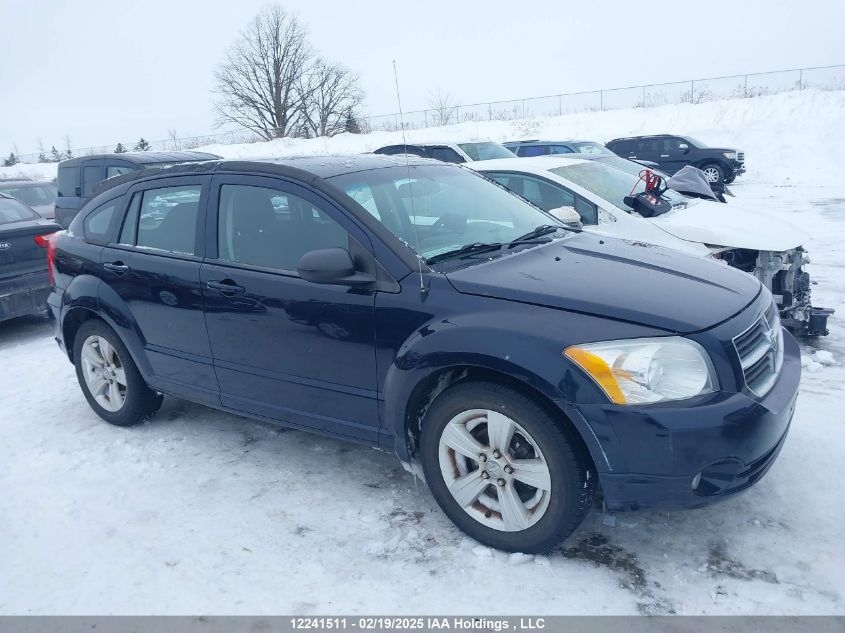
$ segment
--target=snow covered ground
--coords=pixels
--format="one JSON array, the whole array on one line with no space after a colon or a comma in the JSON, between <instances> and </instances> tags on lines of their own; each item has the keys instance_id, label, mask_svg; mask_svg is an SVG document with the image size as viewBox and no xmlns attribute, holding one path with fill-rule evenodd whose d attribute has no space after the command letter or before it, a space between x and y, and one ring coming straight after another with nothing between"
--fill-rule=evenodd
<instances>
[{"instance_id":1,"label":"snow covered ground","mask_svg":"<svg viewBox=\"0 0 845 633\"><path fill-rule=\"evenodd\" d=\"M484 548L462 535L441 513L428 492L388 454L295 431L272 428L169 397L153 421L133 429L112 428L98 419L84 401L72 369L51 338L51 325L35 317L0 325L0 614L181 613L445 613L610 614L643 613L724 614L845 614L845 548L841 545L845 513L840 472L845 442L842 385L845 381L845 184L840 176L845 159L845 94L808 92L732 102L575 115L543 121L533 136L607 138L642 131L683 131L711 142L738 145L748 153L749 173L732 186L737 197L808 232L816 303L838 309L829 337L801 343L807 361L796 422L776 464L758 486L724 504L691 512L620 514L612 527L596 511L561 548L547 557L510 556ZM226 156L316 151L362 151L396 139L394 134L213 148ZM473 138L476 124L416 132L411 138ZM477 136L505 139L508 123L478 124Z\"/></svg>"}]
</instances>

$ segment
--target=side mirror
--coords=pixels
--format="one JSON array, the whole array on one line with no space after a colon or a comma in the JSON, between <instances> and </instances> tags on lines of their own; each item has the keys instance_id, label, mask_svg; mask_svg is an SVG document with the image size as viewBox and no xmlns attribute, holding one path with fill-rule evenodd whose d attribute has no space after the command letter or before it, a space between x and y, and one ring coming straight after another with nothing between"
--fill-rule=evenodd
<instances>
[{"instance_id":1,"label":"side mirror","mask_svg":"<svg viewBox=\"0 0 845 633\"><path fill-rule=\"evenodd\" d=\"M689 152L690 148L689 144L684 143L682 143L678 145L678 149L683 153L685 154Z\"/></svg>"},{"instance_id":2,"label":"side mirror","mask_svg":"<svg viewBox=\"0 0 845 633\"><path fill-rule=\"evenodd\" d=\"M312 283L340 285L355 287L363 287L374 283L376 279L370 275L364 273L356 272L354 262L348 250L336 247L316 250L305 253L298 262L297 270L301 278Z\"/></svg>"},{"instance_id":3,"label":"side mirror","mask_svg":"<svg viewBox=\"0 0 845 633\"><path fill-rule=\"evenodd\" d=\"M565 225L577 228L581 228L582 226L581 218L575 208L570 206L564 206L552 209L549 212L552 216L564 223Z\"/></svg>"}]
</instances>

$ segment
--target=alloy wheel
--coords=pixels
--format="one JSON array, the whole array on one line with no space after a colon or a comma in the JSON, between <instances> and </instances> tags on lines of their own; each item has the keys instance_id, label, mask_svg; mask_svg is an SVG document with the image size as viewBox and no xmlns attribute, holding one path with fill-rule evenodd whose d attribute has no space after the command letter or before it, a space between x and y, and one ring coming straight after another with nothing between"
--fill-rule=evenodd
<instances>
[{"instance_id":1,"label":"alloy wheel","mask_svg":"<svg viewBox=\"0 0 845 633\"><path fill-rule=\"evenodd\" d=\"M708 167L703 170L706 179L708 183L714 183L719 181L720 177L718 170L714 167Z\"/></svg>"},{"instance_id":2,"label":"alloy wheel","mask_svg":"<svg viewBox=\"0 0 845 633\"><path fill-rule=\"evenodd\" d=\"M108 412L117 412L123 407L126 399L127 385L126 376L123 364L113 346L104 337L97 335L91 335L83 342L81 357L83 376L87 387L95 401Z\"/></svg>"},{"instance_id":3,"label":"alloy wheel","mask_svg":"<svg viewBox=\"0 0 845 633\"><path fill-rule=\"evenodd\" d=\"M449 492L462 509L480 523L496 530L511 532L522 531L536 524L543 516L548 508L552 491L550 470L545 458L536 441L514 420L499 412L483 409L474 409L460 413L450 420L442 432L439 445L439 466Z\"/></svg>"}]
</instances>

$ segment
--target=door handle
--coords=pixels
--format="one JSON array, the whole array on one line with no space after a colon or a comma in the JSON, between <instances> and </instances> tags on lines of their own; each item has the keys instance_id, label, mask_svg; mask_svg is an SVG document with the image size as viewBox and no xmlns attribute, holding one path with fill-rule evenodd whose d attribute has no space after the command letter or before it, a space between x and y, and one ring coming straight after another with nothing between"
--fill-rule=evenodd
<instances>
[{"instance_id":1,"label":"door handle","mask_svg":"<svg viewBox=\"0 0 845 633\"><path fill-rule=\"evenodd\" d=\"M661 154L660 157L663 158L667 158L670 156L667 154Z\"/></svg>"},{"instance_id":2,"label":"door handle","mask_svg":"<svg viewBox=\"0 0 845 633\"><path fill-rule=\"evenodd\" d=\"M244 292L245 288L236 284L234 281L227 279L228 280L216 281L209 281L205 284L208 288L222 293L228 295L240 294Z\"/></svg>"},{"instance_id":3,"label":"door handle","mask_svg":"<svg viewBox=\"0 0 845 633\"><path fill-rule=\"evenodd\" d=\"M103 268L110 271L120 274L124 273L129 272L130 268L128 265L126 265L119 261L115 262L103 263Z\"/></svg>"}]
</instances>

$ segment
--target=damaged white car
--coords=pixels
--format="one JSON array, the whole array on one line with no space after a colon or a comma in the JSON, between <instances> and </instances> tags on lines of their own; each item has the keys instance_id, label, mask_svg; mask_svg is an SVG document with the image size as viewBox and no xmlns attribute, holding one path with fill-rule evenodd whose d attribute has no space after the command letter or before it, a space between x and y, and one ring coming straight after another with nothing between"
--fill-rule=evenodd
<instances>
[{"instance_id":1,"label":"damaged white car","mask_svg":"<svg viewBox=\"0 0 845 633\"><path fill-rule=\"evenodd\" d=\"M649 172L641 176L600 162L572 158L546 156L533 158L492 160L470 166L558 218L571 217L582 224L584 230L666 247L704 257L712 257L756 276L775 295L784 325L796 333L811 336L828 334L827 321L833 310L812 306L809 274L804 269L809 259L803 247L804 237L799 229L745 207L733 199L729 205L684 195L667 187L666 182L660 175Z\"/></svg>"}]
</instances>

